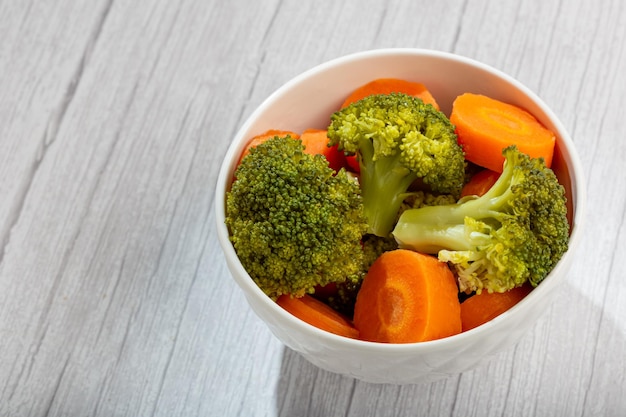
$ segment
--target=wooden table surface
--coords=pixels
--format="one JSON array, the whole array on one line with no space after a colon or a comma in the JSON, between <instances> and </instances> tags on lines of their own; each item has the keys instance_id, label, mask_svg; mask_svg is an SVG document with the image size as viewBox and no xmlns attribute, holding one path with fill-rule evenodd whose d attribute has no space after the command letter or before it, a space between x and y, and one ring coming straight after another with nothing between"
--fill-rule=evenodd
<instances>
[{"instance_id":1,"label":"wooden table surface","mask_svg":"<svg viewBox=\"0 0 626 417\"><path fill-rule=\"evenodd\" d=\"M456 0L344 1L264 0L4 1L0 1L0 416L568 416L624 416L626 410L626 149L624 127L626 108L626 3L621 0L521 1ZM279 343L249 308L226 268L215 234L214 193L218 169L232 137L253 109L284 82L313 66L348 53L383 47L416 47L452 52L485 62L516 77L543 98L565 125L579 150L588 192L585 234L574 265L556 300L521 342L474 370L430 384L403 386L369 384L320 370Z\"/></svg>"}]
</instances>

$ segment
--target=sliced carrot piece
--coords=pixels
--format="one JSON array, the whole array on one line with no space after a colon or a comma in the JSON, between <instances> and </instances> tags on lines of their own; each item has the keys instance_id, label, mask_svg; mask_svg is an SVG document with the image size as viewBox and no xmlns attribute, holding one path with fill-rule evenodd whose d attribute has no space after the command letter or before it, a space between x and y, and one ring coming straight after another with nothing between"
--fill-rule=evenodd
<instances>
[{"instance_id":1,"label":"sliced carrot piece","mask_svg":"<svg viewBox=\"0 0 626 417\"><path fill-rule=\"evenodd\" d=\"M311 154L321 154L327 159L330 167L336 171L346 166L346 162L344 153L338 150L338 145L328 146L329 140L327 134L327 130L317 129L307 129L299 136L305 148L304 152Z\"/></svg>"},{"instance_id":2,"label":"sliced carrot piece","mask_svg":"<svg viewBox=\"0 0 626 417\"><path fill-rule=\"evenodd\" d=\"M404 249L399 249L383 253L372 265L364 279L355 304L354 325L359 330L360 338L368 341L392 343L404 343L428 341L458 334L461 330L460 306L456 281L452 273L445 263L439 262L435 257Z\"/></svg>"},{"instance_id":3,"label":"sliced carrot piece","mask_svg":"<svg viewBox=\"0 0 626 417\"><path fill-rule=\"evenodd\" d=\"M484 291L479 294L474 295L464 301L461 305L461 312L462 330L465 331L475 328L493 319L511 308L529 294L532 288L529 284L524 285L502 293L491 293Z\"/></svg>"},{"instance_id":4,"label":"sliced carrot piece","mask_svg":"<svg viewBox=\"0 0 626 417\"><path fill-rule=\"evenodd\" d=\"M347 166L349 170L355 173L360 173L360 167L358 159L356 155L346 155L345 158L346 162L346 166Z\"/></svg>"},{"instance_id":5,"label":"sliced carrot piece","mask_svg":"<svg viewBox=\"0 0 626 417\"><path fill-rule=\"evenodd\" d=\"M461 197L469 196L470 195L481 196L485 194L495 183L499 177L500 173L490 170L484 169L473 175L469 181L463 186L461 193Z\"/></svg>"},{"instance_id":6,"label":"sliced carrot piece","mask_svg":"<svg viewBox=\"0 0 626 417\"><path fill-rule=\"evenodd\" d=\"M343 108L354 102L371 95L379 94L402 93L420 98L424 102L432 105L439 111L439 105L424 84L395 78L379 78L365 84L353 91L345 100L341 107Z\"/></svg>"},{"instance_id":7,"label":"sliced carrot piece","mask_svg":"<svg viewBox=\"0 0 626 417\"><path fill-rule=\"evenodd\" d=\"M462 145L467 160L485 168L498 172L502 172L504 157L502 153L503 149L511 145L516 145L519 150L534 158L543 157L547 167L551 166L556 139L554 133L545 127L532 115L522 108L480 94L466 93L457 97L454 101L449 120L455 125L459 143Z\"/></svg>"},{"instance_id":8,"label":"sliced carrot piece","mask_svg":"<svg viewBox=\"0 0 626 417\"><path fill-rule=\"evenodd\" d=\"M311 325L323 330L342 336L350 338L358 338L358 332L349 319L322 302L307 294L299 298L293 297L288 294L283 294L277 299L277 303L288 312Z\"/></svg>"}]
</instances>

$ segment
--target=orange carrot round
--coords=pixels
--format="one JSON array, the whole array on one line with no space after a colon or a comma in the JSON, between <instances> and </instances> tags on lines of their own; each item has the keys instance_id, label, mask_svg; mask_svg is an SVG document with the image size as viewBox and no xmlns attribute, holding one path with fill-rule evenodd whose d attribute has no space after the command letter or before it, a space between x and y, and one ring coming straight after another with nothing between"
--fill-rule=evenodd
<instances>
[{"instance_id":1,"label":"orange carrot round","mask_svg":"<svg viewBox=\"0 0 626 417\"><path fill-rule=\"evenodd\" d=\"M307 129L299 136L305 148L304 152L311 154L321 154L327 159L330 167L336 171L345 166L346 164L344 153L338 149L338 145L328 146L329 140L327 136L327 130L317 129Z\"/></svg>"},{"instance_id":2,"label":"orange carrot round","mask_svg":"<svg viewBox=\"0 0 626 417\"><path fill-rule=\"evenodd\" d=\"M360 167L358 159L356 155L346 155L345 158L346 163L346 167L351 171L358 174L360 173Z\"/></svg>"},{"instance_id":3,"label":"orange carrot round","mask_svg":"<svg viewBox=\"0 0 626 417\"><path fill-rule=\"evenodd\" d=\"M377 342L398 343L408 343L432 340L454 335L461 331L460 306L458 298L458 290L454 276L446 264L438 261L435 257L404 249L398 249L383 253L372 265L364 279L355 304L354 325L358 329L361 339Z\"/></svg>"},{"instance_id":4,"label":"orange carrot round","mask_svg":"<svg viewBox=\"0 0 626 417\"><path fill-rule=\"evenodd\" d=\"M461 193L461 197L469 196L470 195L481 196L485 194L495 183L499 177L500 173L487 169L484 169L473 175L469 181L463 186Z\"/></svg>"},{"instance_id":5,"label":"orange carrot round","mask_svg":"<svg viewBox=\"0 0 626 417\"><path fill-rule=\"evenodd\" d=\"M341 109L352 103L357 101L370 95L378 94L402 93L420 98L426 103L430 103L439 111L439 105L425 85L415 82L393 78L381 78L372 81L361 86L352 92L342 104Z\"/></svg>"},{"instance_id":6,"label":"orange carrot round","mask_svg":"<svg viewBox=\"0 0 626 417\"><path fill-rule=\"evenodd\" d=\"M298 139L300 135L292 131L271 129L263 133L257 135L251 138L242 152L239 159L238 163L248 154L251 148L255 147L269 139L270 139L276 136L283 137L290 136L295 139Z\"/></svg>"},{"instance_id":7,"label":"orange carrot round","mask_svg":"<svg viewBox=\"0 0 626 417\"><path fill-rule=\"evenodd\" d=\"M296 317L320 329L342 336L350 338L358 338L359 333L348 318L336 311L326 304L307 294L299 298L293 297L287 294L283 294L277 299L277 303L284 309Z\"/></svg>"},{"instance_id":8,"label":"orange carrot round","mask_svg":"<svg viewBox=\"0 0 626 417\"><path fill-rule=\"evenodd\" d=\"M467 93L459 96L454 101L449 120L455 125L459 143L462 145L466 159L478 165L498 172L502 172L504 160L502 153L503 149L510 145L516 145L519 150L534 158L539 157L544 158L546 165L550 168L555 146L555 136L553 132L543 126L533 115L521 108L480 94Z\"/></svg>"},{"instance_id":9,"label":"orange carrot round","mask_svg":"<svg viewBox=\"0 0 626 417\"><path fill-rule=\"evenodd\" d=\"M517 287L503 293L491 293L484 291L479 294L473 295L461 304L461 312L462 330L465 331L475 328L493 319L511 308L524 298L533 288L527 284L520 287Z\"/></svg>"}]
</instances>

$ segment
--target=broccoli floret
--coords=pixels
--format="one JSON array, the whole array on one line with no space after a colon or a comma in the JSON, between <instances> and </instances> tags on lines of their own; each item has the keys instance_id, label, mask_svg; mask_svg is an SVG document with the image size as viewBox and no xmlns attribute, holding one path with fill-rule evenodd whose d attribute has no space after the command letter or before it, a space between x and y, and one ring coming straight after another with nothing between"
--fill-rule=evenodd
<instances>
[{"instance_id":1,"label":"broccoli floret","mask_svg":"<svg viewBox=\"0 0 626 417\"><path fill-rule=\"evenodd\" d=\"M370 234L368 234L363 237L362 242L363 249L365 257L366 270L376 261L376 259L385 252L397 249L398 245L395 239L390 235L387 237L382 237Z\"/></svg>"},{"instance_id":2,"label":"broccoli floret","mask_svg":"<svg viewBox=\"0 0 626 417\"><path fill-rule=\"evenodd\" d=\"M512 145L503 151L505 158L503 172L495 184L481 197L467 197L452 205L434 206L407 210L401 215L393 233L400 247L437 255L441 261L448 262L458 276L460 290L467 292L475 291L479 293L484 289L490 292L503 292L528 282L535 286L539 284L555 265L568 248L569 227L564 189L551 169L547 168L542 158L531 158Z\"/></svg>"},{"instance_id":3,"label":"broccoli floret","mask_svg":"<svg viewBox=\"0 0 626 417\"><path fill-rule=\"evenodd\" d=\"M337 172L330 168L324 156L304 154L302 142L289 137L275 137L251 149L249 154L243 158L235 173L236 179L227 195L226 220L232 243L243 266L260 288L269 296L274 299L283 294L298 296L313 292L316 285L324 286L329 283L360 279L363 272L364 256L360 241L367 228L359 186L343 169Z\"/></svg>"},{"instance_id":4,"label":"broccoli floret","mask_svg":"<svg viewBox=\"0 0 626 417\"><path fill-rule=\"evenodd\" d=\"M457 202L457 197L450 194L436 194L419 190L408 194L402 203L400 209L399 214L409 209L420 208L426 206L453 204Z\"/></svg>"},{"instance_id":5,"label":"broccoli floret","mask_svg":"<svg viewBox=\"0 0 626 417\"><path fill-rule=\"evenodd\" d=\"M409 186L419 178L434 192L458 195L464 183L464 154L457 140L454 127L443 113L418 98L399 93L370 95L348 106L332 115L328 131L331 144L350 154L356 154L360 168L360 179L365 213L369 226L369 233L384 237L389 235L397 219L398 212Z\"/></svg>"}]
</instances>

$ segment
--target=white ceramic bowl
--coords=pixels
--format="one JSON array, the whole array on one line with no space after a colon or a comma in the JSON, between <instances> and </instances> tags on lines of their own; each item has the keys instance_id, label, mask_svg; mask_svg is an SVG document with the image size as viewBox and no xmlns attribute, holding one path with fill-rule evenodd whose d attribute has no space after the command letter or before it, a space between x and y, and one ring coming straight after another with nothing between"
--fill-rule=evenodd
<instances>
[{"instance_id":1,"label":"white ceramic bowl","mask_svg":"<svg viewBox=\"0 0 626 417\"><path fill-rule=\"evenodd\" d=\"M540 98L516 80L484 64L454 54L418 49L382 49L353 54L317 66L286 83L262 103L238 131L225 157L216 188L216 214L218 235L231 274L244 293L253 311L266 323L277 338L314 364L324 369L370 382L402 384L431 381L470 369L485 359L517 342L548 308L557 288L564 280L580 238L584 207L584 184L579 160L570 137L556 116ZM524 107L556 133L557 139L553 168L567 191L572 226L569 250L545 280L515 307L489 322L470 331L444 339L413 344L382 344L349 339L322 331L303 322L286 312L266 296L255 284L240 263L230 242L224 222L225 212L225 198L238 157L249 138L268 129L284 129L298 132L308 128L326 128L331 115L353 89L371 80L382 77L392 77L417 81L426 85L438 102L443 112L449 114L452 102L457 95L467 92L480 93Z\"/></svg>"}]
</instances>

